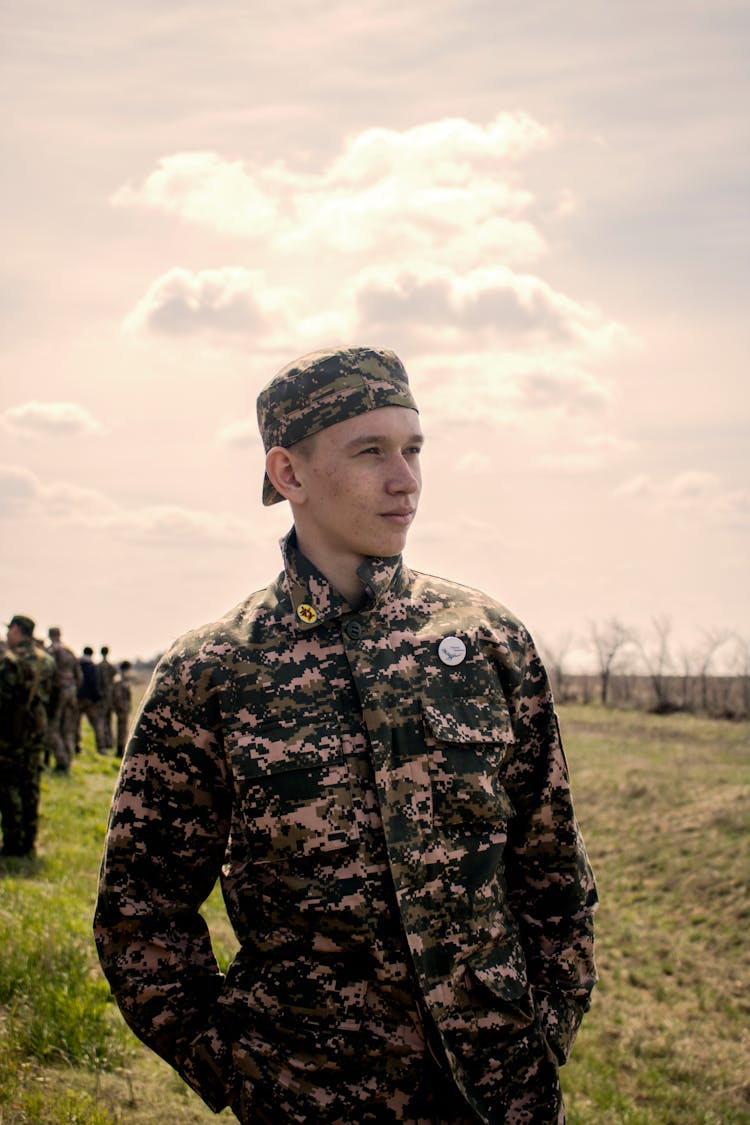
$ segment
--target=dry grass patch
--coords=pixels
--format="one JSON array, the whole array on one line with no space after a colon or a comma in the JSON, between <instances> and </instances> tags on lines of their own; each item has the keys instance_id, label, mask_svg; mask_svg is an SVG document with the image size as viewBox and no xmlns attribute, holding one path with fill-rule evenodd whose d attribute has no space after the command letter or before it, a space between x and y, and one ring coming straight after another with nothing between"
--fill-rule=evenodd
<instances>
[{"instance_id":1,"label":"dry grass patch","mask_svg":"<svg viewBox=\"0 0 750 1125\"><path fill-rule=\"evenodd\" d=\"M598 922L600 983L571 1062L563 1073L572 1123L604 1121L669 1125L736 1125L750 1121L750 1035L748 1028L750 985L746 938L750 908L747 840L750 785L750 725L721 723L684 716L641 716L577 707L563 710L563 724L577 804L602 899Z\"/></svg>"}]
</instances>

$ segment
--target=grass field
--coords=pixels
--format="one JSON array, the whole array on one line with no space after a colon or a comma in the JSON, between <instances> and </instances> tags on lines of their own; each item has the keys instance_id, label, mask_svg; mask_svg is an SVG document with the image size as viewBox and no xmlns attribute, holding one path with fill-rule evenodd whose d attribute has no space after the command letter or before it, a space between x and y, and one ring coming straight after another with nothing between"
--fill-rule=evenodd
<instances>
[{"instance_id":1,"label":"grass field","mask_svg":"<svg viewBox=\"0 0 750 1125\"><path fill-rule=\"evenodd\" d=\"M598 881L602 903L598 923L600 984L563 1077L570 1125L739 1125L750 1122L750 861L749 856L750 726L679 715L662 717L570 705L560 712L578 811ZM218 1120L171 1071L132 1037L109 1000L90 936L98 864L117 762L96 755L88 738L70 776L45 775L39 855L35 860L0 860L0 1125L200 1125ZM205 907L220 961L230 958L235 944L216 891ZM219 1120L236 1120L227 1110Z\"/></svg>"}]
</instances>

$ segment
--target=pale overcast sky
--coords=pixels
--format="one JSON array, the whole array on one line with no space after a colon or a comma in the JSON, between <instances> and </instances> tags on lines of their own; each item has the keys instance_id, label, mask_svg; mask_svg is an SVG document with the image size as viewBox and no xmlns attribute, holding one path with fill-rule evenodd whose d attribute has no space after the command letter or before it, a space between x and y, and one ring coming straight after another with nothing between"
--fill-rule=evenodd
<instances>
[{"instance_id":1,"label":"pale overcast sky","mask_svg":"<svg viewBox=\"0 0 750 1125\"><path fill-rule=\"evenodd\" d=\"M675 646L691 646L704 628L724 627L749 638L750 464L748 370L749 9L738 0L631 0L627 3L471 0L392 0L188 3L15 0L3 8L3 377L0 398L0 587L5 621L16 611L60 627L71 646L109 644L115 658L154 655L187 629L215 618L279 572L278 539L290 523L286 506L261 508L262 451L253 416L257 391L283 363L308 350L345 342L394 347L408 367L427 436L424 500L405 555L410 565L482 588L512 608L549 645L613 616L646 632L653 617L672 618Z\"/></svg>"}]
</instances>

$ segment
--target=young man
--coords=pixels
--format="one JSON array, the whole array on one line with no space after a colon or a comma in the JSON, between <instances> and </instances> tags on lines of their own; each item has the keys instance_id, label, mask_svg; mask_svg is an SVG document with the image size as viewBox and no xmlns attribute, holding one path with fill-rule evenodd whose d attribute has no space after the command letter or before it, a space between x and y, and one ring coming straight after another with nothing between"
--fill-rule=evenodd
<instances>
[{"instance_id":1,"label":"young man","mask_svg":"<svg viewBox=\"0 0 750 1125\"><path fill-rule=\"evenodd\" d=\"M78 719L76 752L80 752L82 741L82 720L85 715L94 733L97 752L105 754L105 735L103 721L102 701L103 697L101 676L98 665L93 660L94 653L92 646L85 646L79 662L81 677L77 693L78 709Z\"/></svg>"},{"instance_id":2,"label":"young man","mask_svg":"<svg viewBox=\"0 0 750 1125\"><path fill-rule=\"evenodd\" d=\"M109 646L100 646L100 659L97 665L101 684L102 697L100 706L101 714L101 727L103 734L103 748L107 750L114 746L113 735L113 717L114 713L113 692L113 686L116 674L116 669L109 660Z\"/></svg>"},{"instance_id":3,"label":"young man","mask_svg":"<svg viewBox=\"0 0 750 1125\"><path fill-rule=\"evenodd\" d=\"M77 658L70 648L63 644L60 627L54 626L48 629L49 644L46 650L55 661L57 690L55 707L50 718L47 742L55 758L55 769L61 772L69 772L74 755L78 733L78 690L83 681L83 674Z\"/></svg>"},{"instance_id":4,"label":"young man","mask_svg":"<svg viewBox=\"0 0 750 1125\"><path fill-rule=\"evenodd\" d=\"M118 757L122 757L124 752L129 724L132 701L132 691L130 678L131 662L127 660L122 660L119 665L118 671L112 686L112 693L113 709L116 719L116 753Z\"/></svg>"},{"instance_id":5,"label":"young man","mask_svg":"<svg viewBox=\"0 0 750 1125\"><path fill-rule=\"evenodd\" d=\"M228 1103L242 1122L540 1124L564 1121L557 1071L570 1048L595 980L592 928L595 886L572 810L566 767L546 676L526 630L506 609L474 590L406 569L400 556L419 501L421 426L404 368L392 351L352 348L306 356L283 369L258 396L258 418L267 455L263 503L290 502L295 527L282 542L284 569L278 579L214 624L178 640L158 668L128 745L111 816L94 927L102 964L129 1025L217 1111ZM219 973L199 908L219 875L240 948L225 978Z\"/></svg>"},{"instance_id":6,"label":"young man","mask_svg":"<svg viewBox=\"0 0 750 1125\"><path fill-rule=\"evenodd\" d=\"M2 856L29 856L33 854L37 836L42 767L47 731L48 713L54 704L55 682L55 662L34 641L35 621L27 616L17 614L12 617L7 630L7 649L0 660L0 822L2 826Z\"/></svg>"}]
</instances>

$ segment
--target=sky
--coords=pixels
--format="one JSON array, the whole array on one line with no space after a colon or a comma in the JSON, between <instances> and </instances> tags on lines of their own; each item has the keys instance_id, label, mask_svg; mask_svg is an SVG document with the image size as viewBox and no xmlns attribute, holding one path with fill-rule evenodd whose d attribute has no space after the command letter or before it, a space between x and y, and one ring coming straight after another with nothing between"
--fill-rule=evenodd
<instances>
[{"instance_id":1,"label":"sky","mask_svg":"<svg viewBox=\"0 0 750 1125\"><path fill-rule=\"evenodd\" d=\"M354 343L394 348L409 372L425 433L423 500L405 554L411 566L483 589L523 619L541 645L585 658L592 629L618 619L646 644L666 622L675 654L697 652L708 632L749 639L748 546L750 539L749 343L750 9L740 0L635 0L625 3L480 0L391 0L192 3L8 0L2 7L2 381L0 389L0 614L30 614L40 636L57 624L72 647L109 645L113 658L151 658L186 630L215 619L279 573L278 541L291 523L287 506L261 507L263 453L255 422L255 395L280 367L308 350Z\"/></svg>"}]
</instances>

